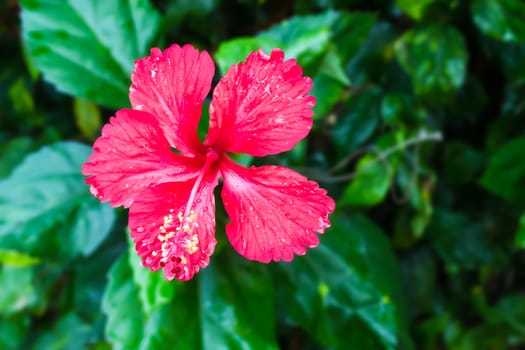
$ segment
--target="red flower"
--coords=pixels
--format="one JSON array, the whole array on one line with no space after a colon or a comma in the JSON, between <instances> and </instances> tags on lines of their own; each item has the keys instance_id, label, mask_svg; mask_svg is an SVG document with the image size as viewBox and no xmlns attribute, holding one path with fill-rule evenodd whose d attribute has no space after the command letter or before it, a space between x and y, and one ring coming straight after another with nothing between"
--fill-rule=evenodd
<instances>
[{"instance_id":1,"label":"red flower","mask_svg":"<svg viewBox=\"0 0 525 350\"><path fill-rule=\"evenodd\" d=\"M227 156L226 152L239 152L258 157L287 151L308 134L312 126L312 109L316 100L308 94L312 86L311 78L302 76L302 70L293 59L285 61L283 52L275 48L269 57L261 51L251 53L245 62L231 67L215 88L209 111L210 115L209 132L203 144L199 140L197 130L203 103L211 87L214 65L207 51L200 52L191 46L174 45L162 52L156 48L151 50L151 55L136 61L130 91L131 109L119 110L102 129L102 135L94 142L94 151L82 169L93 194L115 207L122 205L129 209L129 227L142 263L154 271L163 268L165 279L188 280L207 264L216 244L214 191L219 179L223 179L222 200L232 223L227 224L226 233L235 250L246 258L263 262L292 260L295 254L301 255L319 243L316 233L323 233L330 223L327 215L334 211L335 203L318 184L287 168L279 166L245 167L236 164Z\"/></svg>"}]
</instances>

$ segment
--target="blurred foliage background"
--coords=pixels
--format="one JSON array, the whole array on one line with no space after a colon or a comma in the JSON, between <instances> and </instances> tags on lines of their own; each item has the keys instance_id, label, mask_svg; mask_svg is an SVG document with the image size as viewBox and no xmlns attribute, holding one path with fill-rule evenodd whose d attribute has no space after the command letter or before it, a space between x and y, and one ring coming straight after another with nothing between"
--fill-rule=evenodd
<instances>
[{"instance_id":1,"label":"blurred foliage background","mask_svg":"<svg viewBox=\"0 0 525 350\"><path fill-rule=\"evenodd\" d=\"M198 0L0 0L0 302L0 349L442 349L525 349L525 3L518 0ZM209 266L189 283L169 282L143 268L126 238L127 211L102 205L91 196L79 170L101 128L116 109L129 106L127 95L134 60L148 54L150 46L166 47L172 43L190 43L211 53L218 67L215 81L253 49L279 47L301 64L314 81L315 125L312 133L291 152L252 161L287 165L321 183L338 202L332 228L322 237L320 246L290 263L261 264L244 260L233 251L223 233L227 215L218 207L217 234L220 242Z\"/></svg>"}]
</instances>

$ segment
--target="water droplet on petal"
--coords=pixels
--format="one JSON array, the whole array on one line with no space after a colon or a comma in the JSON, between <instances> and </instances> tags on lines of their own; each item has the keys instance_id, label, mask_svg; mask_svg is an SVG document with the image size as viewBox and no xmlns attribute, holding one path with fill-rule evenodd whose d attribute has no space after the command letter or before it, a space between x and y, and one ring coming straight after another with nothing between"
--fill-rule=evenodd
<instances>
[{"instance_id":1,"label":"water droplet on petal","mask_svg":"<svg viewBox=\"0 0 525 350\"><path fill-rule=\"evenodd\" d=\"M140 233L144 232L144 228L143 226L139 226L136 228L136 232Z\"/></svg>"},{"instance_id":2,"label":"water droplet on petal","mask_svg":"<svg viewBox=\"0 0 525 350\"><path fill-rule=\"evenodd\" d=\"M98 198L100 200L104 199L103 198L102 192L101 194L98 190L99 189L96 189L92 184L90 187L90 193L94 196Z\"/></svg>"}]
</instances>

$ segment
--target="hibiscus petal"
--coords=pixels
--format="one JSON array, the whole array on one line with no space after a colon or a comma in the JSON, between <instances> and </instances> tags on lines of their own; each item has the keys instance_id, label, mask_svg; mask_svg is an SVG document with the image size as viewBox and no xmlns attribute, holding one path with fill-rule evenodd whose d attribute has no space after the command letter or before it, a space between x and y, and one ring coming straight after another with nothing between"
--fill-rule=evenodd
<instances>
[{"instance_id":1,"label":"hibiscus petal","mask_svg":"<svg viewBox=\"0 0 525 350\"><path fill-rule=\"evenodd\" d=\"M116 117L110 118L110 122L103 127L102 134L94 143L94 153L90 155L89 160L82 166L82 174L90 176L86 179L86 183L91 185L91 192L102 201L109 201L112 206L116 207L122 205L128 208L144 189L154 184L176 181L184 181L196 176L203 159L183 157L174 153L159 126L157 121L151 114L144 112L124 109L116 112Z\"/></svg>"},{"instance_id":2,"label":"hibiscus petal","mask_svg":"<svg viewBox=\"0 0 525 350\"><path fill-rule=\"evenodd\" d=\"M315 103L315 97L307 95L313 86L310 78L302 76L302 70L293 59L284 61L284 53L278 49L274 49L269 57L261 51L250 54L245 62L231 67L215 88L210 108L210 128L205 144L224 151L245 153L255 156L261 156L283 152L292 149L294 145L308 134L312 126L312 108Z\"/></svg>"},{"instance_id":3,"label":"hibiscus petal","mask_svg":"<svg viewBox=\"0 0 525 350\"><path fill-rule=\"evenodd\" d=\"M318 184L291 170L284 167L270 166L244 168L227 159L221 166L221 171L224 178L224 184L222 194L225 208L232 222L226 226L227 235L232 245L240 254L249 259L265 262L284 260L288 261L292 260L295 254L302 255L306 253L306 248L311 248L317 246L319 242L316 233L323 233L326 228L330 226L328 215L334 211L335 203Z\"/></svg>"},{"instance_id":4,"label":"hibiscus petal","mask_svg":"<svg viewBox=\"0 0 525 350\"><path fill-rule=\"evenodd\" d=\"M160 120L160 125L171 145L183 154L196 154L201 152L203 147L198 138L197 129L201 115L203 103L211 87L211 83L214 73L214 63L206 51L201 52L189 45L180 46L172 45L163 52L157 48L151 49L151 55L136 61L134 70L131 77L132 83L129 96L133 108L149 112L156 116Z\"/></svg>"},{"instance_id":5,"label":"hibiscus petal","mask_svg":"<svg viewBox=\"0 0 525 350\"><path fill-rule=\"evenodd\" d=\"M163 272L166 279L171 280L175 278L182 281L187 281L202 268L207 266L216 244L215 235L215 205L213 191L218 182L217 171L206 176L201 183L193 199L189 200L195 181L161 184L146 191L131 206L129 214L129 226L138 254L142 259L143 265L155 271L163 267Z\"/></svg>"}]
</instances>

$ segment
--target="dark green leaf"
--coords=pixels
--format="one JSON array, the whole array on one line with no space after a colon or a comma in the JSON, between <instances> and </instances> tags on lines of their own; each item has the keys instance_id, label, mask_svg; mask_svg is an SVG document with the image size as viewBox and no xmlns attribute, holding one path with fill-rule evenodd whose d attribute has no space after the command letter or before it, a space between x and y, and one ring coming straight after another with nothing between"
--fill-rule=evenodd
<instances>
[{"instance_id":1,"label":"dark green leaf","mask_svg":"<svg viewBox=\"0 0 525 350\"><path fill-rule=\"evenodd\" d=\"M374 132L380 120L380 105L381 93L380 89L375 88L371 88L358 93L352 96L342 109L341 114L334 126L332 133L333 137L333 141L337 147L338 153L344 156L349 154L366 141ZM325 102L329 97L324 98ZM324 97L322 94L320 97Z\"/></svg>"},{"instance_id":2,"label":"dark green leaf","mask_svg":"<svg viewBox=\"0 0 525 350\"><path fill-rule=\"evenodd\" d=\"M316 104L313 109L314 111L314 119L319 120L328 115L331 111L333 107L338 101L343 91L343 87L341 83L323 74L319 74L314 77L313 82L312 95L316 96Z\"/></svg>"},{"instance_id":3,"label":"dark green leaf","mask_svg":"<svg viewBox=\"0 0 525 350\"><path fill-rule=\"evenodd\" d=\"M472 4L472 14L474 22L482 32L500 41L525 43L525 3L520 0L474 0Z\"/></svg>"},{"instance_id":4,"label":"dark green leaf","mask_svg":"<svg viewBox=\"0 0 525 350\"><path fill-rule=\"evenodd\" d=\"M133 251L119 259L110 272L110 281L104 297L104 312L109 316L105 332L116 349L164 349L168 347L202 349L277 349L275 337L275 317L273 309L274 298L272 285L268 276L263 267L233 255L222 254L221 259L216 261L199 273L197 280L186 283L165 281L160 271L153 273L142 266Z\"/></svg>"},{"instance_id":5,"label":"dark green leaf","mask_svg":"<svg viewBox=\"0 0 525 350\"><path fill-rule=\"evenodd\" d=\"M23 36L32 59L48 81L56 85L60 91L104 105L117 108L128 106L129 75L133 68L134 60L146 54L157 34L160 23L160 17L147 0L116 0L112 1L102 0L87 1L77 0L66 2L59 0L44 1L40 0L23 0L21 17Z\"/></svg>"},{"instance_id":6,"label":"dark green leaf","mask_svg":"<svg viewBox=\"0 0 525 350\"><path fill-rule=\"evenodd\" d=\"M455 213L439 209L434 212L432 221L428 229L428 236L436 250L448 265L447 267L452 271L456 271L462 269L473 269L478 267L482 264L494 263L502 259L503 253L500 247L493 244L490 238L483 222L479 220L469 218L463 213Z\"/></svg>"},{"instance_id":7,"label":"dark green leaf","mask_svg":"<svg viewBox=\"0 0 525 350\"><path fill-rule=\"evenodd\" d=\"M525 159L525 137L520 137L510 141L495 151L491 157L487 168L480 181L481 185L487 190L508 200L523 201L525 198L525 162L522 161Z\"/></svg>"},{"instance_id":8,"label":"dark green leaf","mask_svg":"<svg viewBox=\"0 0 525 350\"><path fill-rule=\"evenodd\" d=\"M259 264L245 260L234 252L221 254L220 260L216 260L200 274L199 279L201 325L201 329L203 337L203 349L278 349L275 337L274 293L272 284L264 267Z\"/></svg>"},{"instance_id":9,"label":"dark green leaf","mask_svg":"<svg viewBox=\"0 0 525 350\"><path fill-rule=\"evenodd\" d=\"M416 104L413 97L407 94L399 93L391 93L387 94L384 94L381 103L381 116L383 121L391 125L402 125L415 126L420 124L424 120L426 113L422 107Z\"/></svg>"},{"instance_id":10,"label":"dark green leaf","mask_svg":"<svg viewBox=\"0 0 525 350\"><path fill-rule=\"evenodd\" d=\"M89 193L88 186L84 184L84 177L79 171L91 150L88 146L71 142L62 142L43 148L27 157L8 177L0 182L0 211L4 213L0 220L0 242L4 247L39 256L57 257L64 258L73 257L79 254L88 255L100 244L109 232L114 222L114 211L107 205L102 205Z\"/></svg>"},{"instance_id":11,"label":"dark green leaf","mask_svg":"<svg viewBox=\"0 0 525 350\"><path fill-rule=\"evenodd\" d=\"M406 32L395 45L395 54L402 67L411 77L416 95L429 96L434 93L434 99L447 96L454 92L461 87L465 79L468 54L462 34L452 27L435 25Z\"/></svg>"},{"instance_id":12,"label":"dark green leaf","mask_svg":"<svg viewBox=\"0 0 525 350\"><path fill-rule=\"evenodd\" d=\"M27 315L19 315L11 317L0 317L0 348L8 350L15 349L22 349L22 343L26 337L29 329L30 329L30 317Z\"/></svg>"},{"instance_id":13,"label":"dark green leaf","mask_svg":"<svg viewBox=\"0 0 525 350\"><path fill-rule=\"evenodd\" d=\"M411 343L407 335L399 282L399 274L395 258L383 233L363 216L352 216L334 215L332 218L333 226L321 242L320 246L309 252L306 256L298 258L291 263L279 264L279 282L285 286L280 295L280 305L295 322L303 327L315 337L321 344L338 349L392 349L397 347L401 349L411 349Z\"/></svg>"},{"instance_id":14,"label":"dark green leaf","mask_svg":"<svg viewBox=\"0 0 525 350\"><path fill-rule=\"evenodd\" d=\"M515 246L521 249L525 249L525 214L521 214L523 215L520 218L519 223L518 230L515 236Z\"/></svg>"},{"instance_id":15,"label":"dark green leaf","mask_svg":"<svg viewBox=\"0 0 525 350\"><path fill-rule=\"evenodd\" d=\"M443 157L444 171L443 178L456 183L466 183L472 180L479 175L483 168L484 164L484 159L482 154L476 150L463 143L457 142L450 142L445 145Z\"/></svg>"}]
</instances>

